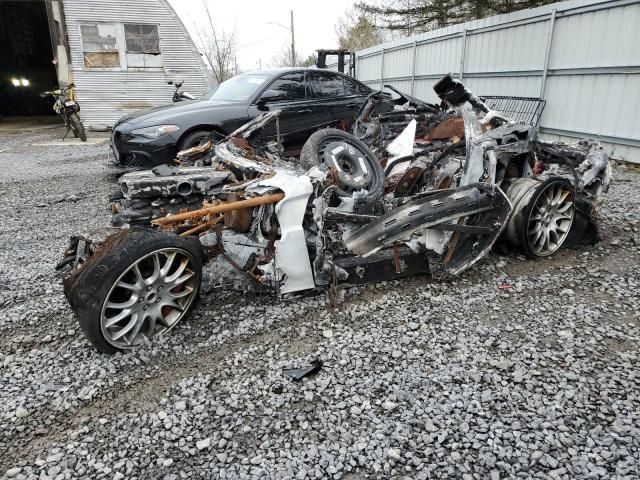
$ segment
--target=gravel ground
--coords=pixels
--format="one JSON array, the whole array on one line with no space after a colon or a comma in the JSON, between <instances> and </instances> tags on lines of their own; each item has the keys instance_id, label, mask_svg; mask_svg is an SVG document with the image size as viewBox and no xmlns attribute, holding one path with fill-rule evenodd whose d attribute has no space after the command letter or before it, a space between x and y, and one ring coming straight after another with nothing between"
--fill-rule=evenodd
<instances>
[{"instance_id":1,"label":"gravel ground","mask_svg":"<svg viewBox=\"0 0 640 480\"><path fill-rule=\"evenodd\" d=\"M269 298L204 297L195 313L169 336L132 353L109 356L96 353L83 336L62 294L61 284L53 269L71 234L108 224L107 198L118 172L106 164L107 146L32 147L32 143L53 138L61 131L0 136L0 196L2 200L0 273L0 478L40 479L235 478L446 478L483 479L522 478L563 479L640 477L640 373L638 366L640 331L640 174L632 168L615 167L615 181L602 209L604 238L601 244L578 251L565 250L545 261L530 261L517 254L491 256L453 282L435 283L424 276L348 290L340 308L330 309L326 294L312 294L281 303ZM315 377L297 384L282 375L282 368L304 365L319 357L325 365ZM497 288L504 281L515 286L508 291Z\"/></svg>"}]
</instances>

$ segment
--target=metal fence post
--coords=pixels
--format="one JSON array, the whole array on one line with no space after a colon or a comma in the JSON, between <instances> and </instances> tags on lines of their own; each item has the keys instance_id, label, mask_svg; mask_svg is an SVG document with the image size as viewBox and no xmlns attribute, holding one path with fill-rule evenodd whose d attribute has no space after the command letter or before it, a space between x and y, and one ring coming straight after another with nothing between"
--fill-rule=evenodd
<instances>
[{"instance_id":1,"label":"metal fence post","mask_svg":"<svg viewBox=\"0 0 640 480\"><path fill-rule=\"evenodd\" d=\"M411 82L410 93L413 97L414 93L415 76L416 66L416 57L417 45L417 41L414 40L413 43L412 65L411 78Z\"/></svg>"},{"instance_id":2,"label":"metal fence post","mask_svg":"<svg viewBox=\"0 0 640 480\"><path fill-rule=\"evenodd\" d=\"M539 96L544 99L544 95L548 73L548 69L553 38L556 14L556 9L553 9L550 16L550 20L548 36L546 49L545 54L543 71Z\"/></svg>"},{"instance_id":3,"label":"metal fence post","mask_svg":"<svg viewBox=\"0 0 640 480\"><path fill-rule=\"evenodd\" d=\"M464 76L464 68L465 58L466 44L467 34L467 30L466 28L463 30L462 41L461 59L460 64L460 81L462 81Z\"/></svg>"},{"instance_id":4,"label":"metal fence post","mask_svg":"<svg viewBox=\"0 0 640 480\"><path fill-rule=\"evenodd\" d=\"M384 65L385 51L384 46L381 50L380 71L380 90L382 90L384 85Z\"/></svg>"}]
</instances>

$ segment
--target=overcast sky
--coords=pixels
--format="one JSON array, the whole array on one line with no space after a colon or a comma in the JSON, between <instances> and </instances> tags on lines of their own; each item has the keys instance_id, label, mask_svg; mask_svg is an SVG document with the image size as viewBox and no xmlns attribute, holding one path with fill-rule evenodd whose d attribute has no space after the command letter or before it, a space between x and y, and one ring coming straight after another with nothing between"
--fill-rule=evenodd
<instances>
[{"instance_id":1,"label":"overcast sky","mask_svg":"<svg viewBox=\"0 0 640 480\"><path fill-rule=\"evenodd\" d=\"M290 19L290 10L294 10L294 24L296 47L299 57L305 58L318 48L335 48L337 44L335 25L344 12L354 4L355 0L324 0L317 2L286 0L208 0L209 6L214 15L216 24L232 30L235 24L238 48L237 53L237 60L240 69L247 70L259 67L260 59L263 67L269 66L273 61L290 43L289 30L268 22L278 23L288 28ZM203 15L202 0L168 0L171 4L197 43L194 25L199 22Z\"/></svg>"}]
</instances>

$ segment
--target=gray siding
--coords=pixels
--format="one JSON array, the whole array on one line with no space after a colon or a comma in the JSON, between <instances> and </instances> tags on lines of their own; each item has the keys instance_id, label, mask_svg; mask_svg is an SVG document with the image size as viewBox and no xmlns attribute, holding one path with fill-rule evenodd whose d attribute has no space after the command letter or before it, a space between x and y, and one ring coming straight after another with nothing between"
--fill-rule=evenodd
<instances>
[{"instance_id":1,"label":"gray siding","mask_svg":"<svg viewBox=\"0 0 640 480\"><path fill-rule=\"evenodd\" d=\"M120 0L64 0L63 4L71 56L71 71L73 80L76 85L75 92L82 109L81 118L88 127L102 125L112 126L117 119L136 110L170 103L174 88L166 83L170 80L184 80L183 89L199 96L212 87L211 78L185 27L166 0L137 0L131 3ZM86 22L145 23L158 25L162 63L162 69L130 69L122 71L92 69L84 67L80 30L80 24Z\"/></svg>"},{"instance_id":2,"label":"gray siding","mask_svg":"<svg viewBox=\"0 0 640 480\"><path fill-rule=\"evenodd\" d=\"M570 140L580 137L599 137L614 158L640 163L640 23L640 0L575 0L465 23L390 42L357 52L356 77L375 89L389 83L424 100L437 101L431 86L436 79L450 71L461 77L475 93L490 95L543 96L548 102L541 120L541 132L548 137Z\"/></svg>"}]
</instances>

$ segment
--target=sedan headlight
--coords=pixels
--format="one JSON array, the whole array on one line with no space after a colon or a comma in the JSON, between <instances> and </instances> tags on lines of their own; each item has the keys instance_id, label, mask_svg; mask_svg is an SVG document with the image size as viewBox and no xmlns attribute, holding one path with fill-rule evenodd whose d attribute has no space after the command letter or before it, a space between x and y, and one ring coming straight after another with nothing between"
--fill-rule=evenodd
<instances>
[{"instance_id":1,"label":"sedan headlight","mask_svg":"<svg viewBox=\"0 0 640 480\"><path fill-rule=\"evenodd\" d=\"M133 135L140 136L153 139L153 138L157 138L163 135L177 131L180 128L176 125L161 125L157 126L147 127L130 131Z\"/></svg>"}]
</instances>

